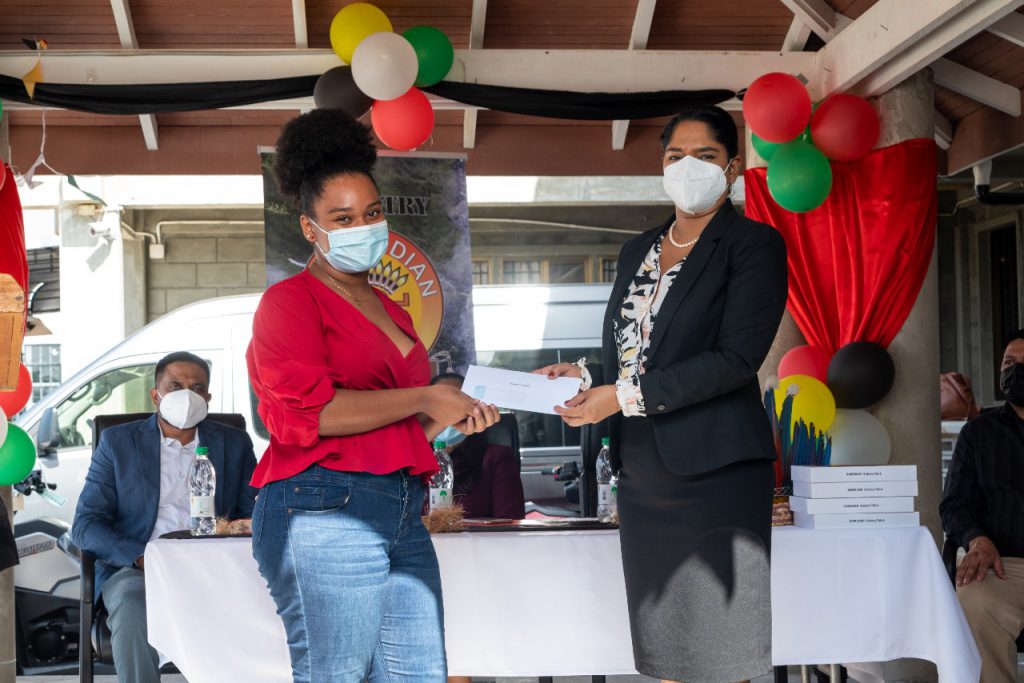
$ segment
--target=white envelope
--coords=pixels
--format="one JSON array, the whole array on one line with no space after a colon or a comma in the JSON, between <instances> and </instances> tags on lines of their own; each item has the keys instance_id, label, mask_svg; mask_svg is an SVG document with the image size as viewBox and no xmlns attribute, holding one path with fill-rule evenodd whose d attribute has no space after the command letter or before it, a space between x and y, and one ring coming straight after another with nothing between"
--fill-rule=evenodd
<instances>
[{"instance_id":1,"label":"white envelope","mask_svg":"<svg viewBox=\"0 0 1024 683\"><path fill-rule=\"evenodd\" d=\"M462 390L470 396L505 409L551 414L556 414L553 408L576 396L582 383L582 379L565 377L550 379L545 375L513 371L473 365L468 368Z\"/></svg>"}]
</instances>

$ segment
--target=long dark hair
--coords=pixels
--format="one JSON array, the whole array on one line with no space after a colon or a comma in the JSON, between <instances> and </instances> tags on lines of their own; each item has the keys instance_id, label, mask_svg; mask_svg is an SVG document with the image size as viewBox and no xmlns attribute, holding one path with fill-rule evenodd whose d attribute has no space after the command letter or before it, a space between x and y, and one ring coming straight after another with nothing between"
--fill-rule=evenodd
<instances>
[{"instance_id":1,"label":"long dark hair","mask_svg":"<svg viewBox=\"0 0 1024 683\"><path fill-rule=\"evenodd\" d=\"M738 155L738 130L734 120L728 112L718 106L710 105L692 105L683 109L668 122L661 135L661 147L666 149L677 126L681 123L687 121L698 121L707 125L714 139L725 148L730 159Z\"/></svg>"}]
</instances>

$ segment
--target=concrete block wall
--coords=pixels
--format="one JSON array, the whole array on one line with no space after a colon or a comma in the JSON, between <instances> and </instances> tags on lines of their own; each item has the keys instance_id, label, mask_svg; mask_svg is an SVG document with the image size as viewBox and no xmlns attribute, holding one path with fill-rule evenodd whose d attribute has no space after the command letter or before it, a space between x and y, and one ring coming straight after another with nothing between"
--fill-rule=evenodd
<instances>
[{"instance_id":1,"label":"concrete block wall","mask_svg":"<svg viewBox=\"0 0 1024 683\"><path fill-rule=\"evenodd\" d=\"M165 258L161 260L149 259L146 271L146 300L147 322L187 304L216 297L262 292L265 288L265 245L260 225L248 225L241 228L232 225L218 224L218 219L211 219L208 225L190 226L188 231L163 230L162 241L165 245ZM154 217L147 217L146 223L155 223Z\"/></svg>"}]
</instances>

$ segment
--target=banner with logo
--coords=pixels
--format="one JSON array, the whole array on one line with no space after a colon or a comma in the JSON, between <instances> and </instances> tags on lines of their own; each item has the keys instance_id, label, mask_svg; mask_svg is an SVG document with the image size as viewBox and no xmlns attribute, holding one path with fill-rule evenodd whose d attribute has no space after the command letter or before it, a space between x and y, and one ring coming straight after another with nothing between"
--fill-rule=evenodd
<instances>
[{"instance_id":1,"label":"banner with logo","mask_svg":"<svg viewBox=\"0 0 1024 683\"><path fill-rule=\"evenodd\" d=\"M374 177L381 192L383 209L389 225L390 241L384 258L370 273L370 284L381 289L410 313L420 338L428 350L434 374L454 370L462 372L475 361L469 228L464 156L459 155L380 156L375 168ZM264 191L267 286L300 272L311 255L311 244L303 238L299 223L299 216L279 194L270 171L274 153L261 150Z\"/></svg>"}]
</instances>

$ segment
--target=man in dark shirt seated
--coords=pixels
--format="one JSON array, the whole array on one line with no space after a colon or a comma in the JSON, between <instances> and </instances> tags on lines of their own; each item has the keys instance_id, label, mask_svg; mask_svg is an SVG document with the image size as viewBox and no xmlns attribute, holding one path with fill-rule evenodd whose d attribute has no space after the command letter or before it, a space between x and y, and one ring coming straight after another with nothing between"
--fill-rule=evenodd
<instances>
[{"instance_id":1,"label":"man in dark shirt seated","mask_svg":"<svg viewBox=\"0 0 1024 683\"><path fill-rule=\"evenodd\" d=\"M466 437L450 426L437 437L448 445L454 473L453 497L455 503L462 507L467 518L523 519L525 515L524 493L520 476L519 456L506 446L488 443L486 431ZM445 383L461 389L465 377L456 373L444 373L433 378L432 384Z\"/></svg>"},{"instance_id":2,"label":"man in dark shirt seated","mask_svg":"<svg viewBox=\"0 0 1024 683\"><path fill-rule=\"evenodd\" d=\"M956 443L940 509L943 526L948 536L968 550L956 573L957 594L982 656L982 683L1010 683L1016 681L1017 655L1015 642L1024 625L1024 329L1009 338L1001 365L1000 386L1008 401L1001 408L984 412L965 425Z\"/></svg>"}]
</instances>

